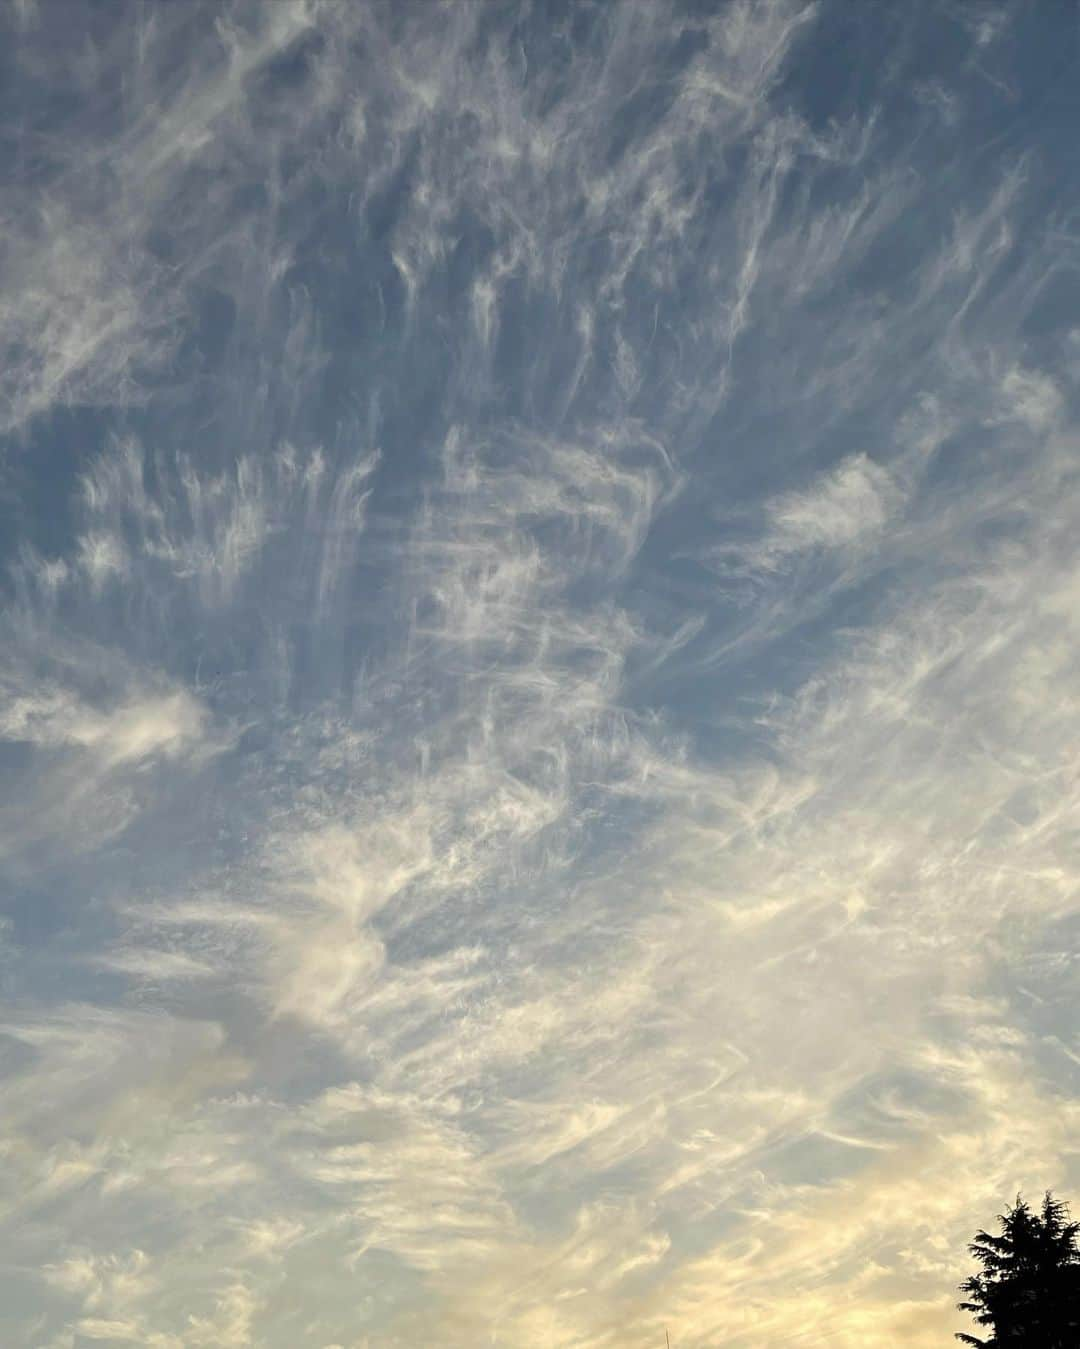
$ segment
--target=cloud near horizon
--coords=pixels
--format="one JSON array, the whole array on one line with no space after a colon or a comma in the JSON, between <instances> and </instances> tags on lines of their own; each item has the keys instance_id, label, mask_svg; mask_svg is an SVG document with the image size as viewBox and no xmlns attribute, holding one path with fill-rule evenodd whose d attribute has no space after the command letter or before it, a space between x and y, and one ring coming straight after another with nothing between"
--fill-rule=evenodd
<instances>
[{"instance_id":1,"label":"cloud near horizon","mask_svg":"<svg viewBox=\"0 0 1080 1349\"><path fill-rule=\"evenodd\" d=\"M4 11L0 308L0 783L3 1342L14 1347L608 1349L686 1349L926 1349L949 1342L968 1238L1018 1192L1076 1194L1080 1175L1080 1048L1075 1023L1080 801L1080 347L1073 13L936 1L870 12L840 3L300 3L111 7L20 2Z\"/></svg>"}]
</instances>

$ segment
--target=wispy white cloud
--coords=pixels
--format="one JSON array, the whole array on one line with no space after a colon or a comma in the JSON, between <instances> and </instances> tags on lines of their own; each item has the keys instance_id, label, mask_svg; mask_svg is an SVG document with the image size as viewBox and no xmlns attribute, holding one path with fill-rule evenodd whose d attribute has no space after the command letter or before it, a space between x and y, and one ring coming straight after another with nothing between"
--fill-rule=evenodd
<instances>
[{"instance_id":1,"label":"wispy white cloud","mask_svg":"<svg viewBox=\"0 0 1080 1349\"><path fill-rule=\"evenodd\" d=\"M139 698L105 712L85 705L77 696L46 686L27 696L12 695L0 722L0 735L9 740L25 742L44 747L73 747L90 751L105 768L137 762L158 754L169 756L181 753L202 738L206 711L186 689L164 695Z\"/></svg>"},{"instance_id":2,"label":"wispy white cloud","mask_svg":"<svg viewBox=\"0 0 1080 1349\"><path fill-rule=\"evenodd\" d=\"M803 491L788 491L764 503L764 529L761 536L743 545L733 543L718 545L711 555L720 566L754 575L775 573L798 564L810 554L855 552L880 540L888 523L903 503L903 490L886 470L877 465L863 453L843 460Z\"/></svg>"},{"instance_id":3,"label":"wispy white cloud","mask_svg":"<svg viewBox=\"0 0 1080 1349\"><path fill-rule=\"evenodd\" d=\"M1004 38L1026 19L924 6L870 34L839 4L732 3L703 13L665 5L397 7L368 2L77 13L61 32L46 6L15 11L1 338L2 511L13 501L0 635L0 864L7 889L0 1236L17 1341L29 1344L512 1346L704 1346L936 1344L959 1325L951 1305L969 1234L1018 1189L1076 1185L1071 904L1076 882L1077 355L1065 304L1076 269L1056 121Z\"/></svg>"}]
</instances>

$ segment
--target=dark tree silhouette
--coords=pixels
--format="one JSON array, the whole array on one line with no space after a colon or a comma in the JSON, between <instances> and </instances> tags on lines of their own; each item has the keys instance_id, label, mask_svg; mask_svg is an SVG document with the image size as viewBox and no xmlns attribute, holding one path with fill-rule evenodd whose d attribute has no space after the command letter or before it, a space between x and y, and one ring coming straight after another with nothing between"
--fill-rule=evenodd
<instances>
[{"instance_id":1,"label":"dark tree silhouette","mask_svg":"<svg viewBox=\"0 0 1080 1349\"><path fill-rule=\"evenodd\" d=\"M999 1219L1002 1234L995 1236L981 1230L968 1248L983 1268L960 1286L967 1299L957 1306L973 1314L979 1326L990 1331L988 1339L960 1333L955 1338L978 1349L996 1349L1000 1346L1022 1346L1026 1349L1080 1349L1080 1250L1076 1244L1080 1223L1070 1221L1067 1206L1046 1193L1040 1214L1033 1211L1021 1198Z\"/></svg>"}]
</instances>

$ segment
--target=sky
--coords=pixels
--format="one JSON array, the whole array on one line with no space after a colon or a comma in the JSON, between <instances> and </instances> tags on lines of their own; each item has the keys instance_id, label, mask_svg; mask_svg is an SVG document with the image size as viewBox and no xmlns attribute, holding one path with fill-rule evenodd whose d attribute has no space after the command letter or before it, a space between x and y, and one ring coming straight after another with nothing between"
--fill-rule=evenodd
<instances>
[{"instance_id":1,"label":"sky","mask_svg":"<svg viewBox=\"0 0 1080 1349\"><path fill-rule=\"evenodd\" d=\"M1080 1199L1080 659L1080 213L1078 9L1062 2L776 0L145 2L13 0L0 22L0 1341L33 1349L661 1349L912 1349L950 1344L968 1240L1020 1192Z\"/></svg>"}]
</instances>

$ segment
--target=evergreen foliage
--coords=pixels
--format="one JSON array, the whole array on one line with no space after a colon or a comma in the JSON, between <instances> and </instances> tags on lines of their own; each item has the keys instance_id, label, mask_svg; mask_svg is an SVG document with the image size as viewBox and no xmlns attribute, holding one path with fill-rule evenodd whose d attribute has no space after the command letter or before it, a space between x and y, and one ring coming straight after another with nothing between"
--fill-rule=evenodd
<instances>
[{"instance_id":1,"label":"evergreen foliage","mask_svg":"<svg viewBox=\"0 0 1080 1349\"><path fill-rule=\"evenodd\" d=\"M967 1299L957 1306L972 1313L979 1326L990 1331L989 1339L958 1333L958 1340L979 1349L998 1349L999 1345L1028 1349L1080 1349L1080 1250L1076 1244L1080 1223L1069 1221L1067 1206L1047 1193L1040 1212L1034 1212L1021 1198L1000 1218L1000 1236L980 1231L968 1249L983 1268L960 1286Z\"/></svg>"}]
</instances>

